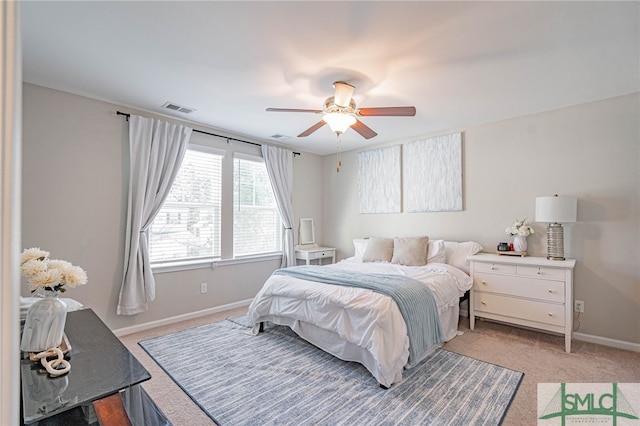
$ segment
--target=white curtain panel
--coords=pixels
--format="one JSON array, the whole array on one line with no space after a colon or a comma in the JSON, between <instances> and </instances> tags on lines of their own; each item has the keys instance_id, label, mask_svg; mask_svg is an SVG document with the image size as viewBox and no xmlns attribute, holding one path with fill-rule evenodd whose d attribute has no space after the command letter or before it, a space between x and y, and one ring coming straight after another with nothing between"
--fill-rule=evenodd
<instances>
[{"instance_id":1,"label":"white curtain panel","mask_svg":"<svg viewBox=\"0 0 640 426\"><path fill-rule=\"evenodd\" d=\"M117 308L117 315L132 315L148 310L148 302L155 299L155 283L149 260L146 231L159 211L171 188L187 149L192 129L181 125L176 125L154 119L131 115L129 119L130 161L130 172L127 223L125 243L124 275Z\"/></svg>"},{"instance_id":2,"label":"white curtain panel","mask_svg":"<svg viewBox=\"0 0 640 426\"><path fill-rule=\"evenodd\" d=\"M283 256L281 266L284 268L296 265L294 246L294 240L293 225L294 219L292 202L293 180L293 153L288 150L274 146L262 145L262 152L266 167L274 193L284 227L283 244Z\"/></svg>"}]
</instances>

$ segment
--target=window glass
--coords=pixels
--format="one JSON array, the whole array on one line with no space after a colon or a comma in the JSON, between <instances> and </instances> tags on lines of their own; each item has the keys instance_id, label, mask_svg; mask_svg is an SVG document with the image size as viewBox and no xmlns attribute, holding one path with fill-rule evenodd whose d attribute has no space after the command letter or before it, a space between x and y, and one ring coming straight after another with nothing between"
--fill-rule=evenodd
<instances>
[{"instance_id":1,"label":"window glass","mask_svg":"<svg viewBox=\"0 0 640 426\"><path fill-rule=\"evenodd\" d=\"M234 198L233 249L234 257L271 253L281 251L282 239L282 223L265 165L262 158L244 155L236 153L234 157Z\"/></svg>"},{"instance_id":2,"label":"window glass","mask_svg":"<svg viewBox=\"0 0 640 426\"><path fill-rule=\"evenodd\" d=\"M211 150L204 147L193 146L187 150L180 169L167 198L159 213L154 220L148 232L150 256L151 263L158 263L220 257L221 226L222 160L224 154L217 150Z\"/></svg>"}]
</instances>

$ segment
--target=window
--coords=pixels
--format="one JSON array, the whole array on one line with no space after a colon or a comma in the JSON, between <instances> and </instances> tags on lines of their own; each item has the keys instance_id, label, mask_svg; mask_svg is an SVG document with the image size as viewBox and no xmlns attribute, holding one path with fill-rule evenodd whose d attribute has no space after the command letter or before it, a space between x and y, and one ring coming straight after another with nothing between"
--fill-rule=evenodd
<instances>
[{"instance_id":1,"label":"window","mask_svg":"<svg viewBox=\"0 0 640 426\"><path fill-rule=\"evenodd\" d=\"M233 249L234 257L271 253L281 251L282 241L282 223L265 165L262 158L236 153L234 157L234 200L233 231Z\"/></svg>"},{"instance_id":2,"label":"window","mask_svg":"<svg viewBox=\"0 0 640 426\"><path fill-rule=\"evenodd\" d=\"M154 220L148 233L150 257L152 263L193 260L220 257L221 225L222 162L224 155L223 151L193 145L187 150L180 169L167 198L159 213Z\"/></svg>"}]
</instances>

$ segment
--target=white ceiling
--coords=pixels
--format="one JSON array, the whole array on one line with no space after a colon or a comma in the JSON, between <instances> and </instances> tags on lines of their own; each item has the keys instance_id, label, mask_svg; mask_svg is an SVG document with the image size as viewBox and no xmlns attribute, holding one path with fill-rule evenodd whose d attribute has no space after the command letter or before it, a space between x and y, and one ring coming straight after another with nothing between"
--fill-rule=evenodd
<instances>
[{"instance_id":1,"label":"white ceiling","mask_svg":"<svg viewBox=\"0 0 640 426\"><path fill-rule=\"evenodd\" d=\"M331 2L222 1L104 2L21 2L23 39L23 75L26 82L188 120L255 139L320 154L330 154L336 151L336 137L326 125L307 138L295 137L321 118L314 114L265 112L266 107L320 109L325 99L333 94L332 83L340 79L356 86L354 97L359 107L417 106L416 117L365 117L361 120L379 134L368 142L351 129L341 136L341 150L351 149L456 130L470 126L640 91L640 2ZM197 109L189 116L159 108L167 101ZM271 138L275 133L292 137L287 140Z\"/></svg>"}]
</instances>

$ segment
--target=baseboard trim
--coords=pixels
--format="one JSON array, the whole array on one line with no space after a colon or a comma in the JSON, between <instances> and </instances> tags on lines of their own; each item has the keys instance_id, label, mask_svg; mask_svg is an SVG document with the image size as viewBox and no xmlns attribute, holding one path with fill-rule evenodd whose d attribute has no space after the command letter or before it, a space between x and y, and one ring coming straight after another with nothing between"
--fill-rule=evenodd
<instances>
[{"instance_id":1,"label":"baseboard trim","mask_svg":"<svg viewBox=\"0 0 640 426\"><path fill-rule=\"evenodd\" d=\"M252 298L246 300L185 314L137 325L113 330L113 332L116 336L120 337L161 326L169 325L183 321L242 307L250 305ZM635 352L640 352L640 344L636 343L581 333L573 332L572 337L573 339L602 345ZM468 316L468 312L461 310L460 316Z\"/></svg>"},{"instance_id":2,"label":"baseboard trim","mask_svg":"<svg viewBox=\"0 0 640 426\"><path fill-rule=\"evenodd\" d=\"M250 304L253 299L249 299L241 301L189 313L137 325L113 330L113 333L118 337L124 336L138 332L144 331L161 326L169 325L183 321L192 319L207 315L221 312L246 306L250 305Z\"/></svg>"},{"instance_id":3,"label":"baseboard trim","mask_svg":"<svg viewBox=\"0 0 640 426\"><path fill-rule=\"evenodd\" d=\"M640 352L640 344L631 342L612 339L604 337L575 332L571 335L573 339L602 345L635 352Z\"/></svg>"}]
</instances>

